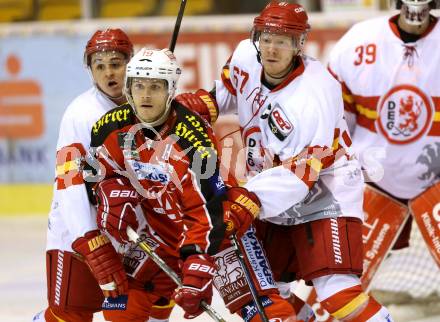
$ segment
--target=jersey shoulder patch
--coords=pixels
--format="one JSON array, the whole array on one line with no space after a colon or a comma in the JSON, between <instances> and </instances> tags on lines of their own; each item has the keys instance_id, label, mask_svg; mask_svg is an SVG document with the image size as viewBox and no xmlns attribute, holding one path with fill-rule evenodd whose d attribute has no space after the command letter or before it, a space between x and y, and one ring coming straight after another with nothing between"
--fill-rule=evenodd
<instances>
[{"instance_id":1,"label":"jersey shoulder patch","mask_svg":"<svg viewBox=\"0 0 440 322\"><path fill-rule=\"evenodd\" d=\"M124 104L113 109L106 113L93 125L91 133L91 146L94 147L101 145L105 140L110 133L117 129L120 129L132 123L134 116L134 112L129 104Z\"/></svg>"}]
</instances>

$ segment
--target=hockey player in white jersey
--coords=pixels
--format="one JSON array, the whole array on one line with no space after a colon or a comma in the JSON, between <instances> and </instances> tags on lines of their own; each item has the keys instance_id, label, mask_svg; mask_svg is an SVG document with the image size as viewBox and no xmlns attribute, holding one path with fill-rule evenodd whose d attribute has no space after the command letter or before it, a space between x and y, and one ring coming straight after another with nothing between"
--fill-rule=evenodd
<instances>
[{"instance_id":1,"label":"hockey player in white jersey","mask_svg":"<svg viewBox=\"0 0 440 322\"><path fill-rule=\"evenodd\" d=\"M214 96L220 113L238 112L241 134L246 150L246 165L249 179L244 186L257 195L262 205L257 227L276 278L281 283L301 278L313 285L324 308L340 321L392 321L387 310L369 296L363 292L359 277L362 273L362 200L363 178L358 162L352 155L350 149L351 141L345 120L340 86L319 62L301 53L309 29L308 18L303 6L284 2L271 1L255 20L251 38L240 42L223 70L221 81L216 81L215 92L196 92L205 103ZM215 111L209 103L204 110L201 102L199 113L212 120L216 118Z\"/></svg>"},{"instance_id":2,"label":"hockey player in white jersey","mask_svg":"<svg viewBox=\"0 0 440 322\"><path fill-rule=\"evenodd\" d=\"M93 313L100 311L104 296L115 296L127 292L128 284L122 263L108 238L99 232L96 222L96 210L90 203L83 178L81 168L85 161L86 153L90 146L90 134L94 123L107 111L125 102L126 99L122 92L126 65L133 53L133 46L126 34L121 29L108 29L103 31L99 30L90 38L85 49L84 60L94 82L94 86L76 98L67 108L61 121L57 147L56 174L53 199L48 223L46 263L49 307L35 317L33 321L60 321L79 322L92 321Z\"/></svg>"},{"instance_id":3,"label":"hockey player in white jersey","mask_svg":"<svg viewBox=\"0 0 440 322\"><path fill-rule=\"evenodd\" d=\"M436 241L440 235L440 228L436 224L436 206L440 201L439 175L440 135L440 90L438 83L440 53L437 48L440 41L440 26L437 18L430 14L430 9L440 8L440 1L426 0L400 0L392 2L401 13L391 17L382 17L361 22L353 26L339 41L331 52L328 70L342 83L343 94L346 116L353 140L353 147L368 175L369 186L381 191L391 201L398 201L410 209L411 215L393 248L397 249L408 246L412 219L415 219L435 260L440 266L440 257L435 247ZM380 212L380 208L366 210L374 213Z\"/></svg>"}]
</instances>

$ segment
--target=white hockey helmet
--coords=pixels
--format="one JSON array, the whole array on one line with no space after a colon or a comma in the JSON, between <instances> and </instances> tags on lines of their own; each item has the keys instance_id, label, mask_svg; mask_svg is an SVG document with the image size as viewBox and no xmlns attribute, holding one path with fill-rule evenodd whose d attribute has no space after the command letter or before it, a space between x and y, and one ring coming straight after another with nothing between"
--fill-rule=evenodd
<instances>
[{"instance_id":1,"label":"white hockey helmet","mask_svg":"<svg viewBox=\"0 0 440 322\"><path fill-rule=\"evenodd\" d=\"M131 85L133 78L163 79L167 82L168 88L168 96L164 114L157 120L147 125L154 126L162 124L168 116L172 100L174 97L177 86L177 83L181 73L181 69L178 64L174 55L169 49L151 49L144 47L137 53L132 58L127 65L125 79L125 86L124 88L127 99L134 109L134 107L131 91Z\"/></svg>"},{"instance_id":2,"label":"white hockey helmet","mask_svg":"<svg viewBox=\"0 0 440 322\"><path fill-rule=\"evenodd\" d=\"M435 9L440 7L440 0L391 0L394 2L395 8L400 10L407 24L417 26L423 24L429 17L429 12L431 9Z\"/></svg>"}]
</instances>

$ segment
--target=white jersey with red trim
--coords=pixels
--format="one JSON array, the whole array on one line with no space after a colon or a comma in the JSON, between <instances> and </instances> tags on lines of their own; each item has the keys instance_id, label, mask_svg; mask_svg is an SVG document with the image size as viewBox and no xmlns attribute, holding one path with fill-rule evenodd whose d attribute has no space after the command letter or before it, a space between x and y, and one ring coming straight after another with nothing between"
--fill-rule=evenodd
<instances>
[{"instance_id":1,"label":"white jersey with red trim","mask_svg":"<svg viewBox=\"0 0 440 322\"><path fill-rule=\"evenodd\" d=\"M362 205L362 194L363 178L357 161L351 157L349 148L351 141L343 115L343 106L340 86L319 62L308 57L299 58L300 64L283 83L270 90L261 83L262 67L257 58L257 52L250 40L244 40L239 44L222 73L222 81L216 81L216 96L220 113L237 111L246 155L246 163L249 179L245 187L257 194L262 204L260 219L283 225L291 225L324 218L344 216L363 218Z\"/></svg>"},{"instance_id":2,"label":"white jersey with red trim","mask_svg":"<svg viewBox=\"0 0 440 322\"><path fill-rule=\"evenodd\" d=\"M440 72L440 52L437 47L440 42L440 25L433 16L429 29L419 40L406 44L400 37L396 25L398 16L377 18L356 24L341 38L332 51L328 68L342 83L345 108L349 125L353 139L353 148L372 180L380 187L395 197L409 199L419 194L434 183L440 173L440 87L437 82Z\"/></svg>"},{"instance_id":3,"label":"white jersey with red trim","mask_svg":"<svg viewBox=\"0 0 440 322\"><path fill-rule=\"evenodd\" d=\"M57 145L56 178L54 185L53 199L49 216L46 250L56 249L72 251L71 245L74 240L91 230L97 229L95 208L90 204L80 167L90 146L90 133L95 122L105 113L116 106L115 104L95 87L93 87L73 100L64 113L61 123Z\"/></svg>"}]
</instances>

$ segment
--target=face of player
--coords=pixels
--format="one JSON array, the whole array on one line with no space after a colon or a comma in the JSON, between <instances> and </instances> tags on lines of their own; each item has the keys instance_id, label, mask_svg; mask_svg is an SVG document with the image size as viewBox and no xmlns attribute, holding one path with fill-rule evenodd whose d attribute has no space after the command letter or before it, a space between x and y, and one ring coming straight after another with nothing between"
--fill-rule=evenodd
<instances>
[{"instance_id":1,"label":"face of player","mask_svg":"<svg viewBox=\"0 0 440 322\"><path fill-rule=\"evenodd\" d=\"M140 120L144 122L149 123L156 121L162 116L166 109L166 105L168 97L168 89L167 82L162 79L134 78L131 87L131 94L136 112Z\"/></svg>"},{"instance_id":2,"label":"face of player","mask_svg":"<svg viewBox=\"0 0 440 322\"><path fill-rule=\"evenodd\" d=\"M259 48L261 56L261 59L265 75L269 81L275 80L279 83L288 75L292 67L293 62L293 58L297 55L299 51L297 47L294 43L294 39L290 35L281 34L265 33L263 32L259 39Z\"/></svg>"},{"instance_id":3,"label":"face of player","mask_svg":"<svg viewBox=\"0 0 440 322\"><path fill-rule=\"evenodd\" d=\"M105 51L92 54L90 64L92 75L99 89L109 96L110 98L118 99L123 98L122 92L124 85L125 70L127 61L122 53L113 51Z\"/></svg>"},{"instance_id":4,"label":"face of player","mask_svg":"<svg viewBox=\"0 0 440 322\"><path fill-rule=\"evenodd\" d=\"M412 5L402 4L401 12L399 18L398 22L400 27L405 31L412 34L419 35L425 32L429 25L429 18L430 6L429 4L419 5Z\"/></svg>"}]
</instances>

